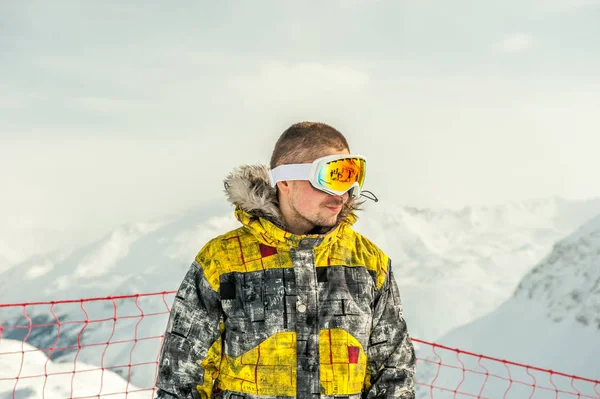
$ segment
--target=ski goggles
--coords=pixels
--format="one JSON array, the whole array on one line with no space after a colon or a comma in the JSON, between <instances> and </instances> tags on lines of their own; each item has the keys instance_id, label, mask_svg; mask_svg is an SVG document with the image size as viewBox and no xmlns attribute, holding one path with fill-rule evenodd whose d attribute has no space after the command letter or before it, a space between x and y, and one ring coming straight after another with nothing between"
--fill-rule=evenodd
<instances>
[{"instance_id":1,"label":"ski goggles","mask_svg":"<svg viewBox=\"0 0 600 399\"><path fill-rule=\"evenodd\" d=\"M365 178L366 170L366 158L359 155L340 154L342 155L332 155L319 158L310 163L281 165L269 171L271 184L274 188L277 182L281 181L298 180L308 180L314 188L332 195L342 195L350 190L350 196L358 196L362 190Z\"/></svg>"}]
</instances>

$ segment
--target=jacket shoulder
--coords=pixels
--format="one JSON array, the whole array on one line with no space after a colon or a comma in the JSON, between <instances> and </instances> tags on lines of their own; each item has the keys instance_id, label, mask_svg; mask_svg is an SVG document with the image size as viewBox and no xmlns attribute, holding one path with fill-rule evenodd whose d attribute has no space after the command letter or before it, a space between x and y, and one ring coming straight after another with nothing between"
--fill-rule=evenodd
<instances>
[{"instance_id":1,"label":"jacket shoulder","mask_svg":"<svg viewBox=\"0 0 600 399\"><path fill-rule=\"evenodd\" d=\"M232 259L232 254L239 254L244 242L247 246L248 241L253 239L252 237L243 226L218 236L210 240L200 249L195 258L195 263L202 269L207 280L214 289L218 290L220 286L220 275L231 271Z\"/></svg>"},{"instance_id":2,"label":"jacket shoulder","mask_svg":"<svg viewBox=\"0 0 600 399\"><path fill-rule=\"evenodd\" d=\"M352 248L352 259L355 264L364 266L374 275L378 290L382 286L385 280L391 263L389 258L385 252L371 240L359 233L353 229L348 227L342 239L343 245L348 248Z\"/></svg>"}]
</instances>

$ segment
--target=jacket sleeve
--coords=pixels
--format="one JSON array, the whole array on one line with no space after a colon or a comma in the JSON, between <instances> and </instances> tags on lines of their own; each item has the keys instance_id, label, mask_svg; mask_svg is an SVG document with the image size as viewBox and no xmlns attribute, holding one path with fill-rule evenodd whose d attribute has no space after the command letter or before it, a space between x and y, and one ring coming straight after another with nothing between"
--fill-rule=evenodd
<instances>
[{"instance_id":1,"label":"jacket sleeve","mask_svg":"<svg viewBox=\"0 0 600 399\"><path fill-rule=\"evenodd\" d=\"M415 399L414 379L416 370L416 365L414 348L408 333L403 314L398 287L394 278L390 262L388 260L386 277L382 286L376 296L373 311L373 321L368 350L368 368L363 399Z\"/></svg>"},{"instance_id":2,"label":"jacket sleeve","mask_svg":"<svg viewBox=\"0 0 600 399\"><path fill-rule=\"evenodd\" d=\"M221 358L221 336L220 323L222 318L219 294L208 282L200 265L194 261L184 279L175 297L168 322L159 359L157 378L156 382L157 392L157 399L184 399L212 398L213 381L217 376Z\"/></svg>"}]
</instances>

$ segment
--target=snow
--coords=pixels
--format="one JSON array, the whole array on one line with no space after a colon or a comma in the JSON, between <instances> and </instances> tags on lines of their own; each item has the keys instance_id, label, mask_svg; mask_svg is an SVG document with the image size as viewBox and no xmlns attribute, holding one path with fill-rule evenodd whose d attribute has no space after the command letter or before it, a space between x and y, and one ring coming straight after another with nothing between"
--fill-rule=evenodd
<instances>
[{"instance_id":1,"label":"snow","mask_svg":"<svg viewBox=\"0 0 600 399\"><path fill-rule=\"evenodd\" d=\"M453 348L556 372L600 381L600 330L582 327L571 322L556 324L543 315L541 305L512 299L492 313L466 326L461 327L439 340L440 344ZM459 388L461 392L477 395L484 382L485 375L476 374L488 372L499 377L487 379L483 397L503 397L503 393L509 388L510 380L514 380L508 398L527 398L534 387L524 384L536 384L536 398L555 398L554 384L573 394L559 397L578 397L571 386L571 379L547 372L533 371L524 367L508 366L501 361L484 360L463 354L458 357L455 352L437 349L435 353L428 347L422 345L418 355L431 361L443 363L434 386L454 389L463 381ZM418 365L418 380L423 383L432 383L438 370L437 364L421 361ZM573 382L578 390L594 398L600 397L600 385L578 379ZM429 390L419 386L419 398L429 398ZM437 392L435 398L454 397ZM462 368L473 371L462 374ZM527 372L536 376L534 380Z\"/></svg>"},{"instance_id":2,"label":"snow","mask_svg":"<svg viewBox=\"0 0 600 399\"><path fill-rule=\"evenodd\" d=\"M2 327L2 337L6 339L25 340L27 344L31 344L43 349L53 348L52 360L59 364L72 364L76 361L108 367L115 367L130 364L135 365L128 374L132 383L141 386L150 386L154 379L158 354L168 315L168 308L173 300L173 295L158 295L146 297L87 302L59 303L44 305L31 305L26 308L18 306L14 309L3 309L4 321L0 320ZM0 355L0 364L6 361L4 355Z\"/></svg>"},{"instance_id":3,"label":"snow","mask_svg":"<svg viewBox=\"0 0 600 399\"><path fill-rule=\"evenodd\" d=\"M0 276L0 303L12 303L97 297L176 290L199 249L211 238L218 234L218 229L229 230L240 225L233 215L212 217L202 210L177 220L150 224L133 224L120 227L93 244L83 247L61 260L56 260L51 257L37 256L12 268ZM129 362L130 356L135 363L156 362L161 337L164 332L167 320L167 308L173 301L172 295L134 299L86 303L83 311L80 303L49 306L31 306L27 308L27 316L33 318L36 324L53 323L55 319L52 313L56 314L61 323L70 322L61 332L60 346L64 347L76 344L80 331L82 340L89 344L107 342L125 342L109 345L104 353L104 345L84 348L78 356L81 360L91 364L99 364L104 355L105 365L119 365ZM0 309L0 323L5 328L4 337L23 340L25 334L16 329L6 331L7 323L29 326L21 306L11 309ZM40 347L52 347L58 331L54 328L41 331L26 341ZM145 366L132 370L131 380L142 387L154 379L155 367ZM64 351L56 362L72 362L74 352ZM110 319L105 322L91 324L87 327L78 320L95 320ZM113 315L119 318L115 324L110 321ZM134 339L149 338L138 342L134 348ZM76 273L83 267L86 272ZM145 316L140 319L141 311ZM46 273L39 273L42 268Z\"/></svg>"},{"instance_id":4,"label":"snow","mask_svg":"<svg viewBox=\"0 0 600 399\"><path fill-rule=\"evenodd\" d=\"M113 232L104 242L100 247L88 254L80 262L75 270L75 275L78 277L84 276L89 277L98 277L112 272L112 269L116 266L117 262L126 257L132 244L136 242L140 237L148 234L160 227L160 224L149 225L145 224L135 224L123 227Z\"/></svg>"},{"instance_id":5,"label":"snow","mask_svg":"<svg viewBox=\"0 0 600 399\"><path fill-rule=\"evenodd\" d=\"M536 263L550 252L555 242L569 235L582 224L600 213L600 200L573 202L556 198L543 200L518 202L490 207L466 207L461 210L434 210L410 208L383 208L371 203L357 225L357 229L375 242L390 255L400 290L408 325L412 335L433 342L452 329L470 322L492 311L512 295L519 282Z\"/></svg>"},{"instance_id":6,"label":"snow","mask_svg":"<svg viewBox=\"0 0 600 399\"><path fill-rule=\"evenodd\" d=\"M594 380L600 380L600 215L582 226L575 232L555 245L550 253L539 262L523 279L512 297L495 310L469 324L456 329L440 339L439 343L451 347L495 357ZM577 388L594 397L600 397L600 385L577 380ZM454 386L460 381L459 376L444 372L437 382L443 386ZM434 372L435 366L423 363L422 376L429 378ZM451 363L455 355L449 353L446 359ZM548 380L549 374L539 377ZM465 387L477 384L469 382Z\"/></svg>"},{"instance_id":7,"label":"snow","mask_svg":"<svg viewBox=\"0 0 600 399\"><path fill-rule=\"evenodd\" d=\"M53 269L54 265L48 260L43 260L40 264L36 264L32 265L27 271L24 277L27 279L34 279L45 275Z\"/></svg>"},{"instance_id":8,"label":"snow","mask_svg":"<svg viewBox=\"0 0 600 399\"><path fill-rule=\"evenodd\" d=\"M576 233L556 244L551 254L544 259L529 273L528 277L519 286L516 292L516 297L540 302L546 304L545 312L548 318L556 322L560 322L564 320L592 326L600 331L600 216L583 226Z\"/></svg>"},{"instance_id":9,"label":"snow","mask_svg":"<svg viewBox=\"0 0 600 399\"><path fill-rule=\"evenodd\" d=\"M99 397L139 399L150 399L153 395L152 389L143 390L131 384L111 370L99 370L97 366L77 361L75 369L73 363L57 363L49 360L44 352L27 343L6 339L0 339L0 355L3 363L0 369L0 398L38 399L36 398L55 399L86 397Z\"/></svg>"}]
</instances>

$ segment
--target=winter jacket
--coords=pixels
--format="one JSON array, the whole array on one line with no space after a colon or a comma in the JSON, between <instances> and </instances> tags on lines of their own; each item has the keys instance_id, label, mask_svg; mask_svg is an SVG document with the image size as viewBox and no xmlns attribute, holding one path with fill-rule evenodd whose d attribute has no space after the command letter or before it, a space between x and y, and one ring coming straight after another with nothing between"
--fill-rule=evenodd
<instances>
[{"instance_id":1,"label":"winter jacket","mask_svg":"<svg viewBox=\"0 0 600 399\"><path fill-rule=\"evenodd\" d=\"M294 235L285 230L285 224L278 208L275 190L269 184L267 167L244 166L226 178L226 194L236 207L235 214L243 226L210 241L200 250L183 281L174 300L161 351L157 378L158 398L270 398L336 398L341 399L414 398L415 355L403 315L398 288L393 276L390 260L377 246L350 227L356 221L354 201L349 201L340 214L337 225L325 234Z\"/></svg>"}]
</instances>

